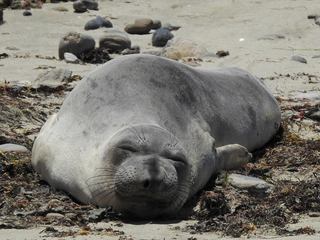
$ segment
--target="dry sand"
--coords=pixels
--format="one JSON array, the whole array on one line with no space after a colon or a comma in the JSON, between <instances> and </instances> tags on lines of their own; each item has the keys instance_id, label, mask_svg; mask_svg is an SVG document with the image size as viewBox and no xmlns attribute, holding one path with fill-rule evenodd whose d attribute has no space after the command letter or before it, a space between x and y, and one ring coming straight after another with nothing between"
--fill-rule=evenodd
<instances>
[{"instance_id":1,"label":"dry sand","mask_svg":"<svg viewBox=\"0 0 320 240\"><path fill-rule=\"evenodd\" d=\"M123 29L125 24L133 22L136 17L147 17L182 26L181 30L174 32L175 38L189 39L207 48L209 52L214 53L219 50L226 50L230 51L230 56L223 58L210 58L201 63L202 67L211 68L230 66L236 66L248 70L257 76L266 78L265 82L271 89L274 94L287 97L296 95L302 92L311 91L319 97L320 80L316 78L310 83L307 77L298 74L303 73L320 75L320 58L311 58L320 54L320 27L306 17L310 14L320 13L320 3L316 0L217 0L152 0L108 1L99 1L100 10L79 14L73 13L71 2L58 4L44 4L43 9L32 9L33 16L29 17L22 16L22 11L5 9L4 14L4 19L6 23L0 26L0 53L8 53L11 57L0 60L0 82L8 81L12 83L26 83L36 78L45 67L67 68L82 76L97 66L90 64L83 65L69 64L58 60L42 59L48 57L58 57L58 44L61 37L68 31L86 32L83 28L85 23L95 15L110 16L115 28ZM196 235L191 235L179 230L173 230L178 226L183 226L185 222L171 224L149 224L135 225L125 224L120 230L136 239L189 239L212 239L217 238L217 234L211 233ZM0 230L0 239L45 239L40 232L44 227L40 227L36 229L24 230ZM305 226L312 225L318 233L312 236L283 237L279 238L271 235L259 236L252 236L252 239L270 238L277 239L320 239L320 218L304 219L299 225ZM133 44L140 46L142 50L154 49L151 45L151 35L130 35ZM82 236L75 239L119 239L119 236ZM293 55L299 55L307 59L307 64L290 60ZM103 33L103 29L87 32L97 40ZM69 12L60 12L52 9L58 6L69 8ZM290 74L293 78L278 78L271 80L279 74ZM276 33L284 37L272 39ZM17 50L8 50L13 47Z\"/></svg>"}]
</instances>

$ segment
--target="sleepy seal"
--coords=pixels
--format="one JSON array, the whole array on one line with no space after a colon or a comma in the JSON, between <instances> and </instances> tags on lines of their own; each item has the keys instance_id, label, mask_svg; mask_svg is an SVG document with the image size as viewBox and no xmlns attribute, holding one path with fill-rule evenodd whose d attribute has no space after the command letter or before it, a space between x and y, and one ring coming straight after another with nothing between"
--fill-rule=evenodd
<instances>
[{"instance_id":1,"label":"sleepy seal","mask_svg":"<svg viewBox=\"0 0 320 240\"><path fill-rule=\"evenodd\" d=\"M276 133L280 124L280 112L276 100L259 80L242 70L231 68L216 71L198 70L174 61L159 57L143 54L120 57L96 69L83 79L65 100L59 112L47 121L40 132L34 144L32 154L32 163L37 172L54 187L66 191L82 202L95 204L101 207L110 206L117 210L144 218L175 214L189 198L203 187L213 174L221 170L233 169L248 161L251 155L248 151L261 147Z\"/></svg>"}]
</instances>

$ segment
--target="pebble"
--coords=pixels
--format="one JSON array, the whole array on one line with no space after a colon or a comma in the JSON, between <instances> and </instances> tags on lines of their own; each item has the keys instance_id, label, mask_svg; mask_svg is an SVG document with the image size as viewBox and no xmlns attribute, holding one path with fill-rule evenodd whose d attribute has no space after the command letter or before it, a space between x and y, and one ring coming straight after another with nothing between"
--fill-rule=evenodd
<instances>
[{"instance_id":1,"label":"pebble","mask_svg":"<svg viewBox=\"0 0 320 240\"><path fill-rule=\"evenodd\" d=\"M62 59L64 58L64 52L68 52L73 54L79 58L81 57L81 54L83 54L92 50L95 48L95 40L90 36L82 34L75 32L69 32L60 40L59 47L59 58Z\"/></svg>"},{"instance_id":2,"label":"pebble","mask_svg":"<svg viewBox=\"0 0 320 240\"><path fill-rule=\"evenodd\" d=\"M224 57L230 55L229 51L219 50L218 52L217 50L216 56L220 57L218 58Z\"/></svg>"},{"instance_id":3,"label":"pebble","mask_svg":"<svg viewBox=\"0 0 320 240\"><path fill-rule=\"evenodd\" d=\"M295 55L291 57L291 60L306 64L307 64L307 60L305 58L298 55Z\"/></svg>"},{"instance_id":4,"label":"pebble","mask_svg":"<svg viewBox=\"0 0 320 240\"><path fill-rule=\"evenodd\" d=\"M74 12L78 13L82 13L87 11L87 6L80 0L76 1L73 3Z\"/></svg>"},{"instance_id":5,"label":"pebble","mask_svg":"<svg viewBox=\"0 0 320 240\"><path fill-rule=\"evenodd\" d=\"M153 23L151 27L151 29L155 29L154 30L161 28L162 24L160 20L154 20L152 21Z\"/></svg>"},{"instance_id":6,"label":"pebble","mask_svg":"<svg viewBox=\"0 0 320 240\"><path fill-rule=\"evenodd\" d=\"M59 213L48 213L46 216L46 218L53 219L61 219L65 217L65 216Z\"/></svg>"},{"instance_id":7,"label":"pebble","mask_svg":"<svg viewBox=\"0 0 320 240\"><path fill-rule=\"evenodd\" d=\"M30 11L26 10L23 12L23 16L32 16L32 13Z\"/></svg>"},{"instance_id":8,"label":"pebble","mask_svg":"<svg viewBox=\"0 0 320 240\"><path fill-rule=\"evenodd\" d=\"M46 87L53 89L63 86L70 79L72 75L72 71L67 69L54 69L39 74L37 78L31 83L31 86L35 89Z\"/></svg>"},{"instance_id":9,"label":"pebble","mask_svg":"<svg viewBox=\"0 0 320 240\"><path fill-rule=\"evenodd\" d=\"M84 29L87 30L93 30L97 29L101 27L112 28L113 26L113 24L108 20L100 16L98 16L94 19L92 19L88 21L85 25Z\"/></svg>"},{"instance_id":10,"label":"pebble","mask_svg":"<svg viewBox=\"0 0 320 240\"><path fill-rule=\"evenodd\" d=\"M126 25L125 29L124 29L127 33L132 34L148 34L152 28L153 24L153 20L152 20L148 18L142 18L140 19L136 19L134 23Z\"/></svg>"},{"instance_id":11,"label":"pebble","mask_svg":"<svg viewBox=\"0 0 320 240\"><path fill-rule=\"evenodd\" d=\"M243 190L248 190L249 192L256 193L266 193L273 188L273 185L266 182L265 181L254 177L246 176L238 174L230 174L227 181L234 187Z\"/></svg>"},{"instance_id":12,"label":"pebble","mask_svg":"<svg viewBox=\"0 0 320 240\"><path fill-rule=\"evenodd\" d=\"M161 27L166 28L171 31L176 31L180 29L181 27L182 26L174 25L169 24L171 23L167 23L165 24Z\"/></svg>"},{"instance_id":13,"label":"pebble","mask_svg":"<svg viewBox=\"0 0 320 240\"><path fill-rule=\"evenodd\" d=\"M320 17L318 15L315 19L315 23L316 25L320 25Z\"/></svg>"},{"instance_id":14,"label":"pebble","mask_svg":"<svg viewBox=\"0 0 320 240\"><path fill-rule=\"evenodd\" d=\"M166 28L161 28L157 30L153 33L152 40L152 45L156 47L164 47L170 39L171 39L175 36L170 32L170 30Z\"/></svg>"},{"instance_id":15,"label":"pebble","mask_svg":"<svg viewBox=\"0 0 320 240\"><path fill-rule=\"evenodd\" d=\"M103 36L100 38L99 43L99 47L105 49L106 49L110 52L108 53L119 52L120 52L125 49L129 48L130 50L131 45L131 41L126 33L124 32L112 29L105 31Z\"/></svg>"},{"instance_id":16,"label":"pebble","mask_svg":"<svg viewBox=\"0 0 320 240\"><path fill-rule=\"evenodd\" d=\"M87 9L92 10L98 10L98 2L97 2L94 0L80 0L86 5Z\"/></svg>"},{"instance_id":17,"label":"pebble","mask_svg":"<svg viewBox=\"0 0 320 240\"><path fill-rule=\"evenodd\" d=\"M15 152L26 153L30 151L25 147L21 145L15 144L8 143L0 145L0 152L6 153L7 152Z\"/></svg>"},{"instance_id":18,"label":"pebble","mask_svg":"<svg viewBox=\"0 0 320 240\"><path fill-rule=\"evenodd\" d=\"M67 63L73 63L75 64L80 62L80 60L75 55L71 53L65 52L64 54L64 58Z\"/></svg>"}]
</instances>

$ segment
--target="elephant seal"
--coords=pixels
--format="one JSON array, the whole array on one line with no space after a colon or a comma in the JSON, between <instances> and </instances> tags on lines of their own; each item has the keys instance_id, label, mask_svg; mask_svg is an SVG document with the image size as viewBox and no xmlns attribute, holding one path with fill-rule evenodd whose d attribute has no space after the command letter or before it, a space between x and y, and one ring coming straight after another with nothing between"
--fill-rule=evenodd
<instances>
[{"instance_id":1,"label":"elephant seal","mask_svg":"<svg viewBox=\"0 0 320 240\"><path fill-rule=\"evenodd\" d=\"M235 169L249 160L251 155L248 151L261 147L276 133L280 124L280 112L276 100L261 82L245 71L234 68L229 68L213 71L196 69L168 59L149 55L138 54L118 58L99 67L85 77L67 97L58 113L50 118L42 128L34 144L32 152L32 163L36 171L55 188L66 191L82 202L95 204L101 207L110 206L119 211L143 218L150 218L177 213L188 199L203 187L213 174L221 170Z\"/></svg>"}]
</instances>

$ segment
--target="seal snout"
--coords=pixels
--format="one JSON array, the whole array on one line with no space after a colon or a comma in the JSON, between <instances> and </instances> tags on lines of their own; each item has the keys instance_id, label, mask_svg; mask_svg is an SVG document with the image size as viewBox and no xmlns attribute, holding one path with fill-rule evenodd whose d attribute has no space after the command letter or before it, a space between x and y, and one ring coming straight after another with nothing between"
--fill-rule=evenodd
<instances>
[{"instance_id":1,"label":"seal snout","mask_svg":"<svg viewBox=\"0 0 320 240\"><path fill-rule=\"evenodd\" d=\"M145 197L149 199L151 198L155 200L159 199L160 200L165 199L172 195L178 186L178 179L177 174L175 168L171 166L164 161L154 158L148 158L144 159L132 160L123 164L119 169L116 175L116 180L115 189L118 194L124 197L134 197L141 198Z\"/></svg>"}]
</instances>

